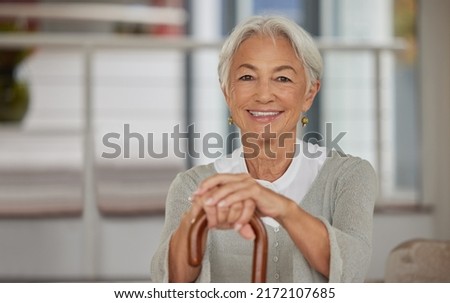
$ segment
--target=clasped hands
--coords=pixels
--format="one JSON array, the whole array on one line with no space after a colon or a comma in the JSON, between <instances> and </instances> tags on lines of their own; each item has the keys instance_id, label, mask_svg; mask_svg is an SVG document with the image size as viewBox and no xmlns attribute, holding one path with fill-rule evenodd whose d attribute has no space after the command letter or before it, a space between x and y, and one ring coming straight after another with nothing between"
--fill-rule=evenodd
<instances>
[{"instance_id":1,"label":"clasped hands","mask_svg":"<svg viewBox=\"0 0 450 303\"><path fill-rule=\"evenodd\" d=\"M227 229L234 229L245 239L254 239L255 235L249 223L254 213L260 216L266 216L271 217L280 222L286 216L288 207L293 201L261 185L247 173L242 174L217 174L208 178L201 182L198 188L193 194L191 202L190 217L195 218L202 209L205 211L208 223L208 228Z\"/></svg>"}]
</instances>

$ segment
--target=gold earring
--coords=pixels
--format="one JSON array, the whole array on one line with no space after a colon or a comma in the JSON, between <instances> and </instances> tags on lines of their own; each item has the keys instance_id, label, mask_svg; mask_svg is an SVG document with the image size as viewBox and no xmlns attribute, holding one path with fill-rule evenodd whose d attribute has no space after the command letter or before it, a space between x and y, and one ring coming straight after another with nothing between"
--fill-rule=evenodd
<instances>
[{"instance_id":1,"label":"gold earring","mask_svg":"<svg viewBox=\"0 0 450 303\"><path fill-rule=\"evenodd\" d=\"M309 118L307 116L303 116L305 117L302 117L301 121L302 127L305 127L309 122Z\"/></svg>"},{"instance_id":2,"label":"gold earring","mask_svg":"<svg viewBox=\"0 0 450 303\"><path fill-rule=\"evenodd\" d=\"M228 125L230 125L234 124L234 122L232 116L229 116L228 119Z\"/></svg>"}]
</instances>

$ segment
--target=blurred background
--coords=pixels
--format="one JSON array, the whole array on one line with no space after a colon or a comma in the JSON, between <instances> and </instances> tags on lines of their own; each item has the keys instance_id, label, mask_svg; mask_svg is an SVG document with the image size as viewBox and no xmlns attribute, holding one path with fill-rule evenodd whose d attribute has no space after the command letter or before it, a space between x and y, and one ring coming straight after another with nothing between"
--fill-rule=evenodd
<instances>
[{"instance_id":1,"label":"blurred background","mask_svg":"<svg viewBox=\"0 0 450 303\"><path fill-rule=\"evenodd\" d=\"M281 14L293 19L313 35L324 58L325 68L321 91L308 115L311 124L300 132L304 138L323 144L325 135L331 140L346 132L338 144L345 152L368 159L378 172L380 187L374 222L374 249L367 282L385 282L388 256L395 247L411 239L450 240L450 161L446 151L450 148L450 36L444 32L450 27L450 0L284 0L228 0L54 1L30 1L0 1L0 281L150 281L150 261L157 245L164 221L164 206L167 189L176 174L194 165L208 163L232 149L230 142L237 130L227 124L228 112L219 87L217 75L218 50L223 39L240 20L255 14ZM178 128L180 133L180 153L172 135ZM219 147L205 151L205 143Z\"/></svg>"}]
</instances>

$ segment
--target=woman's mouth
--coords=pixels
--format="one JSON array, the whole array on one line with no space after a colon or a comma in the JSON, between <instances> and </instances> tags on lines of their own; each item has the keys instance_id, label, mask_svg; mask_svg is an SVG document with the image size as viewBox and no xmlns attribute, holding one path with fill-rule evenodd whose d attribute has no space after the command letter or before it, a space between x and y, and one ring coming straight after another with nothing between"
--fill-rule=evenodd
<instances>
[{"instance_id":1,"label":"woman's mouth","mask_svg":"<svg viewBox=\"0 0 450 303\"><path fill-rule=\"evenodd\" d=\"M264 116L274 116L279 114L280 113L279 111L269 112L253 111L249 111L252 115L257 117Z\"/></svg>"},{"instance_id":2,"label":"woman's mouth","mask_svg":"<svg viewBox=\"0 0 450 303\"><path fill-rule=\"evenodd\" d=\"M253 119L254 120L260 122L270 122L279 117L282 112L283 111L260 111L248 110L248 111Z\"/></svg>"}]
</instances>

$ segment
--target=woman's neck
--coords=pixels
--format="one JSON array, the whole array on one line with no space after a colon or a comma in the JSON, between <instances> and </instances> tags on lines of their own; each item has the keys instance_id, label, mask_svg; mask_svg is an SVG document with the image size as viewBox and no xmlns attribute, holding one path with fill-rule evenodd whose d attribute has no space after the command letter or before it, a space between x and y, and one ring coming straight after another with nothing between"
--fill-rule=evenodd
<instances>
[{"instance_id":1,"label":"woman's neck","mask_svg":"<svg viewBox=\"0 0 450 303\"><path fill-rule=\"evenodd\" d=\"M243 144L243 148L247 167L249 174L254 178L272 182L280 178L287 170L293 159L295 152L295 148L296 138L294 133L291 139L290 136L286 136L280 140L274 139L254 142Z\"/></svg>"}]
</instances>

